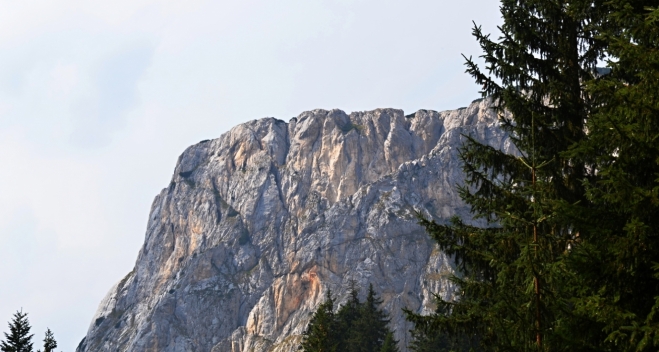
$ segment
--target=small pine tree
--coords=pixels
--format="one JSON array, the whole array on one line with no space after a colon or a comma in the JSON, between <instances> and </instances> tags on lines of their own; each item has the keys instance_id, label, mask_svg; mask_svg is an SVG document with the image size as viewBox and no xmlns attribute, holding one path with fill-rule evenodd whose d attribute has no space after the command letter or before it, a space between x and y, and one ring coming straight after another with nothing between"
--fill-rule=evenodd
<instances>
[{"instance_id":1,"label":"small pine tree","mask_svg":"<svg viewBox=\"0 0 659 352\"><path fill-rule=\"evenodd\" d=\"M354 325L354 331L355 337L352 342L352 347L355 351L364 352L378 352L382 348L386 335L391 332L388 327L389 320L387 314L379 308L383 301L377 296L372 285L370 283L366 301L361 308L361 313L359 318Z\"/></svg>"},{"instance_id":2,"label":"small pine tree","mask_svg":"<svg viewBox=\"0 0 659 352\"><path fill-rule=\"evenodd\" d=\"M52 332L48 327L43 341L44 343L44 348L43 352L54 352L55 348L57 347L57 343ZM36 351L41 352L41 350Z\"/></svg>"},{"instance_id":3,"label":"small pine tree","mask_svg":"<svg viewBox=\"0 0 659 352\"><path fill-rule=\"evenodd\" d=\"M23 311L17 311L14 315L12 320L9 324L10 334L5 333L5 341L0 342L0 350L4 352L33 352L33 344L31 340L34 334L30 334L31 327L26 313L21 312Z\"/></svg>"},{"instance_id":4,"label":"small pine tree","mask_svg":"<svg viewBox=\"0 0 659 352\"><path fill-rule=\"evenodd\" d=\"M355 282L351 280L349 294L350 297L347 303L340 307L337 313L337 324L339 340L337 350L344 352L351 352L356 351L355 349L356 343L359 338L354 327L355 323L359 320L361 313L363 304L359 300L358 296L359 292Z\"/></svg>"},{"instance_id":5,"label":"small pine tree","mask_svg":"<svg viewBox=\"0 0 659 352\"><path fill-rule=\"evenodd\" d=\"M303 340L299 349L305 352L332 352L337 351L338 340L336 335L337 327L336 318L334 312L334 300L331 295L331 290L327 290L325 301L322 303L314 314L306 330L303 334Z\"/></svg>"},{"instance_id":6,"label":"small pine tree","mask_svg":"<svg viewBox=\"0 0 659 352\"><path fill-rule=\"evenodd\" d=\"M340 308L336 314L333 313L334 301L329 290L326 296L325 302L321 304L313 316L306 330L303 334L303 340L299 349L308 352L332 351L349 352L376 352L387 351L398 351L396 346L398 342L393 339L393 333L387 326L389 322L388 315L378 307L383 303L376 295L372 285L370 284L366 302L361 302L358 297L358 292L353 281L349 290L350 298L347 303Z\"/></svg>"},{"instance_id":7,"label":"small pine tree","mask_svg":"<svg viewBox=\"0 0 659 352\"><path fill-rule=\"evenodd\" d=\"M395 340L392 332L388 332L385 337L382 347L380 351L383 352L399 352L399 350L397 346L398 341Z\"/></svg>"}]
</instances>

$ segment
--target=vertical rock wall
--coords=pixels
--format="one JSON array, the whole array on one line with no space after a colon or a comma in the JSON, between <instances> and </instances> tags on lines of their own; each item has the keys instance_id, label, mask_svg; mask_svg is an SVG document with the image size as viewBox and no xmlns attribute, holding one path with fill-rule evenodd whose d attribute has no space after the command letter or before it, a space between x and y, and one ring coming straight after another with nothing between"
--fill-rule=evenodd
<instances>
[{"instance_id":1,"label":"vertical rock wall","mask_svg":"<svg viewBox=\"0 0 659 352\"><path fill-rule=\"evenodd\" d=\"M432 292L449 299L455 295L447 277L452 273L452 260L438 250L415 220L415 210L442 221L455 214L469 216L454 187L462 181L457 153L463 134L471 135L498 148L510 150L509 142L498 128L497 118L484 100L455 111L438 112L422 110L406 117L401 110L385 109L347 114L339 110L316 110L303 113L287 123L270 117L241 124L217 139L190 146L180 157L171 182L153 201L144 244L133 271L112 288L101 304L77 352L96 351L295 351L310 317L328 288L344 303L350 279L365 289L371 282L383 299L403 352L409 338L401 307L423 312L432 311Z\"/></svg>"}]
</instances>

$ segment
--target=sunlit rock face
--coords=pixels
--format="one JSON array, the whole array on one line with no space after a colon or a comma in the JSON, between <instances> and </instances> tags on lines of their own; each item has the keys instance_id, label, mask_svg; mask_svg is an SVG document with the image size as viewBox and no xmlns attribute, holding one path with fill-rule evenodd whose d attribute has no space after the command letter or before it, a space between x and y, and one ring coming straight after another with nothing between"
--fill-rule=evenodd
<instances>
[{"instance_id":1,"label":"sunlit rock face","mask_svg":"<svg viewBox=\"0 0 659 352\"><path fill-rule=\"evenodd\" d=\"M445 222L452 215L468 216L468 210L457 195L455 186L463 180L457 151L466 134L509 152L511 145L499 126L487 99L458 110L441 112L422 110L407 116L401 110L385 109L347 114L340 110L317 110L305 112L287 122L268 117L239 125L217 139L192 145L180 157L170 184L154 199L143 246L133 271L112 288L101 304L77 352L116 351L295 351L311 315L330 288L340 304L346 301L351 279L365 290L371 282L383 299L402 351L407 351L409 325L402 314L401 308L427 313L433 310L433 292L450 299L455 293L448 279L453 270L451 258L442 253L417 223L415 211Z\"/></svg>"}]
</instances>

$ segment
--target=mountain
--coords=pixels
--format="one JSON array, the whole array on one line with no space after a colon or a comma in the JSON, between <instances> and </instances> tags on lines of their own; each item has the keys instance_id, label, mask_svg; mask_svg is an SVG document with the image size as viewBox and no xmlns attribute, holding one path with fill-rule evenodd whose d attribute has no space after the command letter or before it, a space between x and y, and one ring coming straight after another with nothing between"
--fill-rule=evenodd
<instances>
[{"instance_id":1,"label":"mountain","mask_svg":"<svg viewBox=\"0 0 659 352\"><path fill-rule=\"evenodd\" d=\"M219 138L192 145L180 156L171 181L153 201L143 246L132 271L112 287L93 318L88 331L76 351L215 351L295 351L313 311L330 288L340 304L346 301L350 281L354 279L364 294L370 282L381 295L402 350L407 351L409 324L405 321L401 307L425 313L433 310L433 292L450 299L456 294L448 279L453 270L451 258L440 252L415 219L415 210L442 222L454 215L469 217L469 212L458 196L454 185L461 183L461 171L457 153L464 133L508 151L512 148L487 100L477 100L468 107L444 112L424 110L405 116L402 110L384 109L347 114L340 110L316 110L305 112L287 122L270 117L238 125Z\"/></svg>"}]
</instances>

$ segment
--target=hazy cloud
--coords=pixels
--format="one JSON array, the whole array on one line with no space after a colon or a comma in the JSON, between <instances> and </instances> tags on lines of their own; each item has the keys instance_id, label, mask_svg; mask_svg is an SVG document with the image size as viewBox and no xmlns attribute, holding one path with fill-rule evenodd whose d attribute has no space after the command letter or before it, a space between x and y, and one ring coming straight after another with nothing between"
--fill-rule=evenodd
<instances>
[{"instance_id":1,"label":"hazy cloud","mask_svg":"<svg viewBox=\"0 0 659 352\"><path fill-rule=\"evenodd\" d=\"M154 51L150 45L141 45L124 49L104 60L93 72L92 87L94 93L89 97L84 98L76 107L77 120L72 135L72 140L82 147L96 147L106 145L110 142L112 133L123 125L126 112L138 102L138 82L148 68Z\"/></svg>"}]
</instances>

